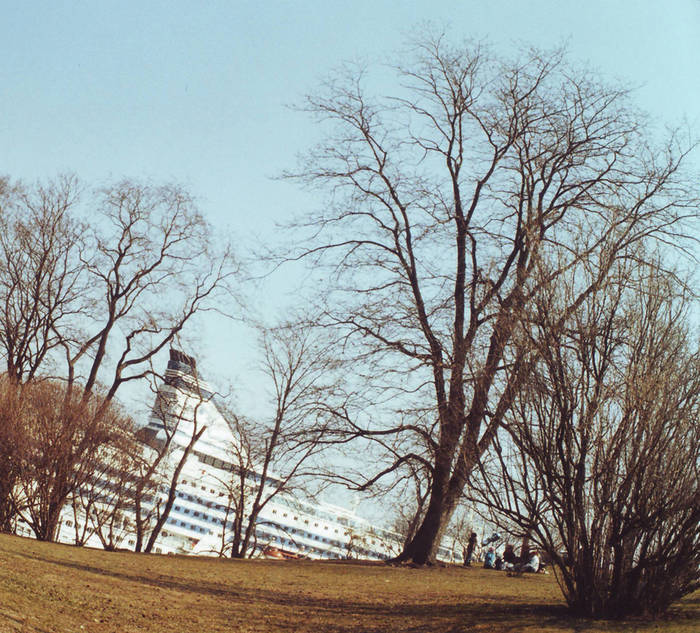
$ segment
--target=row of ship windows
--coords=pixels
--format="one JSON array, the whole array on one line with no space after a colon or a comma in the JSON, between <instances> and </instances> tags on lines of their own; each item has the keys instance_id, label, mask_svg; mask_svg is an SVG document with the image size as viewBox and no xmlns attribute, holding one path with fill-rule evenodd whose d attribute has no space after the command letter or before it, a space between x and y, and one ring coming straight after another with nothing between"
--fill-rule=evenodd
<instances>
[{"instance_id":1,"label":"row of ship windows","mask_svg":"<svg viewBox=\"0 0 700 633\"><path fill-rule=\"evenodd\" d=\"M341 542L310 533L297 528L283 526L278 524L277 527L289 533L330 544L339 547L343 546ZM213 517L199 511L195 511L175 505L173 510L188 514L192 513L192 516L204 521L210 521L217 525L224 526L224 520ZM188 500L202 503L201 500L189 495L178 493L179 496ZM225 510L225 507L217 504L209 504L215 509ZM197 531L204 533L208 531L192 526ZM282 513L283 518L288 518L288 513ZM374 540L369 540L370 545L375 545ZM304 522L309 526L310 522L307 518ZM273 509L271 514L277 514L277 510ZM319 523L315 522L313 527L319 527ZM185 526L190 525L180 521L181 525ZM329 530L329 526L323 526L324 530ZM293 520L298 520L298 516L293 516ZM339 530L335 528L334 533L338 534Z\"/></svg>"},{"instance_id":2,"label":"row of ship windows","mask_svg":"<svg viewBox=\"0 0 700 633\"><path fill-rule=\"evenodd\" d=\"M217 491L213 488L209 488L209 489L205 486L200 486L202 491L207 492L207 489L211 494L216 494ZM187 485L189 481L185 480L181 480L183 485ZM196 487L196 483L193 481L190 485L193 487ZM225 494L224 493L220 491L217 496L222 496Z\"/></svg>"},{"instance_id":3,"label":"row of ship windows","mask_svg":"<svg viewBox=\"0 0 700 633\"><path fill-rule=\"evenodd\" d=\"M210 501L206 501L198 497L179 492L175 493L178 498L200 504L208 508L211 508L217 510L226 510L226 506Z\"/></svg>"},{"instance_id":4,"label":"row of ship windows","mask_svg":"<svg viewBox=\"0 0 700 633\"><path fill-rule=\"evenodd\" d=\"M189 530L203 534L208 534L211 532L209 529L192 524L184 521L173 519L168 519L167 523L176 527L179 526L185 528ZM168 532L163 532L163 537L168 536Z\"/></svg>"},{"instance_id":5,"label":"row of ship windows","mask_svg":"<svg viewBox=\"0 0 700 633\"><path fill-rule=\"evenodd\" d=\"M343 516L337 516L304 502L296 500L286 500L283 496L276 499L278 504L284 505L295 511L306 512L313 515L318 518L331 522L337 522L347 527L352 527L363 530L366 526L356 521L353 521Z\"/></svg>"},{"instance_id":6,"label":"row of ship windows","mask_svg":"<svg viewBox=\"0 0 700 633\"><path fill-rule=\"evenodd\" d=\"M288 528L284 528L283 526L279 526L282 528L293 534L303 534L302 531L292 527ZM333 544L337 541L335 541L323 538L319 539L325 542ZM288 518L288 513L284 512L282 515L283 518ZM374 540L370 538L369 543L373 545L376 544ZM338 535L339 531L338 528L334 528L334 533ZM307 525L311 524L308 519L303 521ZM324 530L329 530L329 526L325 525L323 527ZM273 509L271 514L277 514L277 510ZM319 527L319 523L315 522L313 527ZM296 521L298 520L298 516L293 516L293 520ZM317 540L320 538L316 535L314 538ZM345 535L349 535L349 533L345 531ZM337 542L339 544L337 545L341 546L341 542Z\"/></svg>"},{"instance_id":7,"label":"row of ship windows","mask_svg":"<svg viewBox=\"0 0 700 633\"><path fill-rule=\"evenodd\" d=\"M305 538L322 542L335 547L345 547L342 542L324 537L292 527L288 527L277 523L273 523L277 528L289 534L298 535ZM174 519L169 519L168 523L175 526L179 526L189 530L204 534L210 533L209 529L185 521ZM211 517L205 513L201 513L198 511L192 511L192 516L204 521L209 521L217 525L224 526L224 520ZM175 505L173 510L189 515L191 510ZM357 552L367 555L372 554L378 555L378 553L368 550L361 549ZM197 500L193 497L179 493L177 495L193 501ZM72 521L67 520L66 525L72 528ZM224 506L219 506L214 504L215 508L225 509ZM287 517L289 513L283 513L283 517ZM127 523L126 519L123 527L127 527ZM281 543L285 544L285 539L281 539ZM374 545L374 540L370 540L370 544ZM298 516L294 516L294 520L298 520ZM309 520L305 520L305 524L309 524ZM318 527L318 523L314 523L314 527ZM289 544L294 544L290 538ZM328 526L324 526L324 529L328 530ZM273 514L278 513L274 509ZM338 533L337 528L333 532ZM168 535L164 532L163 537Z\"/></svg>"},{"instance_id":8,"label":"row of ship windows","mask_svg":"<svg viewBox=\"0 0 700 633\"><path fill-rule=\"evenodd\" d=\"M273 534L263 529L257 529L256 534L258 539L283 546L290 547L306 554L316 554L321 556L334 557L333 553L327 549L322 549L309 544L301 543L291 538L280 537L279 535ZM321 539L326 543L335 544L325 539ZM337 546L342 548L342 544L338 543Z\"/></svg>"},{"instance_id":9,"label":"row of ship windows","mask_svg":"<svg viewBox=\"0 0 700 633\"><path fill-rule=\"evenodd\" d=\"M226 510L226 506L209 501L205 501L197 497L183 493L178 492L177 496L186 500L202 504L213 509L222 511ZM289 514L286 512L282 513L282 518L288 518ZM306 525L310 525L310 520L305 518L304 522ZM202 518L206 520L209 518L206 514L202 514ZM300 517L296 516L292 516L294 521L298 521ZM272 509L272 513L273 515L278 513L277 509ZM198 511L193 512L193 516L200 516ZM319 522L314 522L314 527L319 527ZM334 533L338 534L339 532L338 528L334 528ZM325 525L323 527L324 530L329 530L329 526ZM200 488L206 492L207 489L204 485ZM187 480L183 480L181 484L187 485ZM189 513L189 509L184 509L184 513ZM289 530L295 534L296 532L293 528ZM223 522L212 519L218 523L223 524ZM215 493L215 489L210 489L210 492ZM179 505L174 508L180 510ZM221 492L219 496L224 496Z\"/></svg>"},{"instance_id":10,"label":"row of ship windows","mask_svg":"<svg viewBox=\"0 0 700 633\"><path fill-rule=\"evenodd\" d=\"M343 544L339 541L322 537L318 535L298 529L290 527L288 528L279 524L272 523L272 525L289 534L298 535L305 538L318 541L338 547L343 547ZM293 540L289 538L289 543L293 545ZM281 541L284 545L285 539L281 537Z\"/></svg>"},{"instance_id":11,"label":"row of ship windows","mask_svg":"<svg viewBox=\"0 0 700 633\"><path fill-rule=\"evenodd\" d=\"M362 532L369 531L370 527L368 523L360 520L355 520L345 516L337 516L319 509L303 502L295 501L288 502L282 497L276 499L277 503L285 505L293 510L302 510L314 515L317 518L325 520L331 523L337 522L344 527ZM385 538L389 540L395 540L399 538L397 534L389 530L377 527L371 527L371 530L375 532L379 538ZM293 518L297 521L297 516ZM314 525L318 528L318 523ZM287 513L282 516L286 517Z\"/></svg>"},{"instance_id":12,"label":"row of ship windows","mask_svg":"<svg viewBox=\"0 0 700 633\"><path fill-rule=\"evenodd\" d=\"M274 526L289 533L304 537L310 540L315 540L338 547L344 546L340 541L329 539L309 532L305 532L296 528L286 528L281 525L277 524ZM179 526L201 533L205 534L211 531L205 528L177 519L169 519L168 523L175 526ZM215 518L210 518L207 514L194 511L191 515L205 521L210 521L217 525L224 526L224 520ZM183 509L178 506L174 506L174 510L181 511L186 514L191 513L187 508Z\"/></svg>"},{"instance_id":13,"label":"row of ship windows","mask_svg":"<svg viewBox=\"0 0 700 633\"><path fill-rule=\"evenodd\" d=\"M281 514L283 518L288 518L288 514L289 513L285 512ZM306 525L310 525L310 521L307 519L305 519L304 522ZM293 516L294 522L299 520L298 516ZM272 509L272 514L276 514L278 513L276 509ZM314 527L319 527L319 523L314 521ZM329 526L325 525L323 527L324 530L329 530ZM339 529L335 528L333 533L339 533ZM289 530L295 534L295 530L292 528Z\"/></svg>"},{"instance_id":14,"label":"row of ship windows","mask_svg":"<svg viewBox=\"0 0 700 633\"><path fill-rule=\"evenodd\" d=\"M175 527L182 527L192 531L204 534L210 533L210 530L179 520L169 519L167 522ZM258 534L272 541L278 541L282 545L287 545L299 547L299 544L292 539L287 539L283 537L278 537L267 532L263 532ZM342 543L306 533L302 535L310 539L315 539L339 548L343 546ZM314 547L306 546L303 550L321 554L326 553L326 550L319 549ZM166 537L170 535L167 531L163 531L161 536ZM371 554L369 551L362 550L361 553ZM217 536L221 536L220 531Z\"/></svg>"},{"instance_id":15,"label":"row of ship windows","mask_svg":"<svg viewBox=\"0 0 700 633\"><path fill-rule=\"evenodd\" d=\"M310 540L315 540L336 547L343 548L343 543L339 541L327 538L308 532L304 532L295 528L289 528L285 530L289 533L301 536ZM169 519L168 523L174 526L179 526L199 533L206 534L210 533L210 530L181 520L173 519ZM224 526L224 520L212 519L213 523ZM296 544L292 539L288 539L289 545ZM285 538L280 538L281 545L286 543ZM265 535L276 539L279 537L269 534ZM206 520L209 517L205 514L200 517ZM362 550L362 553L370 554L369 550ZM277 525L275 526L281 529L285 529L283 526ZM195 511L194 516L199 516L199 513ZM167 532L163 532L163 536L168 536ZM175 510L179 510L179 506L175 506ZM186 514L189 511L185 510Z\"/></svg>"},{"instance_id":16,"label":"row of ship windows","mask_svg":"<svg viewBox=\"0 0 700 633\"><path fill-rule=\"evenodd\" d=\"M206 513L202 513L198 511L194 511L190 512L189 508L182 508L178 505L174 505L174 510L185 514L189 514L191 513L193 517L197 517L205 521L210 521L216 524L223 525L224 521L220 519L214 517L210 517Z\"/></svg>"},{"instance_id":17,"label":"row of ship windows","mask_svg":"<svg viewBox=\"0 0 700 633\"><path fill-rule=\"evenodd\" d=\"M356 520L346 516L338 516L322 510L317 507L304 503L306 502L286 500L282 497L275 500L280 504L285 505L293 510L299 510L307 512L318 518L331 522L336 522L346 527L360 531L368 531L369 525L366 521ZM395 539L398 535L388 530L382 528L372 527L379 535L389 539Z\"/></svg>"}]
</instances>

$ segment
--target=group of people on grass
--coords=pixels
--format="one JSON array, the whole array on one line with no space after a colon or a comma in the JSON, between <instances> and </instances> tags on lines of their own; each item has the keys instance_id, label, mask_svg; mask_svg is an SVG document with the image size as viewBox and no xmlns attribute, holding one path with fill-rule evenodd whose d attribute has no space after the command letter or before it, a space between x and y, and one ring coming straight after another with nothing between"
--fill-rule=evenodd
<instances>
[{"instance_id":1,"label":"group of people on grass","mask_svg":"<svg viewBox=\"0 0 700 633\"><path fill-rule=\"evenodd\" d=\"M524 546L520 556L516 555L513 544L507 543L504 548L502 555L497 554L494 547L490 546L484 556L484 568L487 569L534 573L543 571L543 567L538 550L529 550ZM469 567L476 556L477 540L476 532L471 532L467 547L464 552L464 565ZM499 535L495 534L483 542L481 546L486 546L500 539Z\"/></svg>"}]
</instances>

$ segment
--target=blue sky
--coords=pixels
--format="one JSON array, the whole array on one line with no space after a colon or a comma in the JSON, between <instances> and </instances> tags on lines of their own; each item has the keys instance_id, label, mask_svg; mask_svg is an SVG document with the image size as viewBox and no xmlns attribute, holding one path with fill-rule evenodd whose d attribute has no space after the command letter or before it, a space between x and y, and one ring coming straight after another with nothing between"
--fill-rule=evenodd
<instances>
[{"instance_id":1,"label":"blue sky","mask_svg":"<svg viewBox=\"0 0 700 633\"><path fill-rule=\"evenodd\" d=\"M253 239L272 240L274 224L319 202L291 184L270 178L295 165L295 154L305 148L317 132L304 116L286 107L311 91L328 71L345 59L386 60L426 19L445 27L455 40L465 36L488 41L498 52L518 40L547 48L567 41L572 58L588 62L610 78L618 78L638 86L637 102L658 120L676 124L685 115L700 132L700 0L648 0L436 1L332 0L196 2L166 1L21 2L0 0L0 173L32 181L72 170L90 184L124 176L182 182L196 195L212 223L235 232L242 246ZM204 324L201 329L204 347L234 383L246 371L237 359L252 356L236 329L227 330L225 354L220 340L221 324Z\"/></svg>"},{"instance_id":2,"label":"blue sky","mask_svg":"<svg viewBox=\"0 0 700 633\"><path fill-rule=\"evenodd\" d=\"M1 2L0 53L3 62L0 71L0 171L30 180L70 169L89 181L125 176L177 180L191 187L214 222L230 225L241 237L251 230L267 231L273 220L283 218L306 202L290 184L271 181L270 177L293 165L295 155L315 133L303 116L284 107L312 89L326 72L345 58L385 59L424 19L446 25L454 38L466 35L487 40L498 50L519 39L544 47L568 41L572 57L588 61L604 73L640 85L637 101L657 118L675 123L683 114L700 123L700 0L531 1L391 2L382 1L152 2L145 1L30 2Z\"/></svg>"}]
</instances>

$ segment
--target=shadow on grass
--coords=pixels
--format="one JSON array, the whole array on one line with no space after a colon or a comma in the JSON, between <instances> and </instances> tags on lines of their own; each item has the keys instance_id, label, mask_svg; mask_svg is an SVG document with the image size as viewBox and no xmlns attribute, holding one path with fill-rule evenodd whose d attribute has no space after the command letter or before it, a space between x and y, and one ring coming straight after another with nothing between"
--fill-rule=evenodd
<instances>
[{"instance_id":1,"label":"shadow on grass","mask_svg":"<svg viewBox=\"0 0 700 633\"><path fill-rule=\"evenodd\" d=\"M204 580L191 583L170 575L145 575L103 568L94 565L45 557L38 554L16 552L16 555L46 563L130 582L193 594L222 598L225 605L235 609L238 604L244 612L256 610L267 615L267 622L274 626L277 618L280 630L287 629L295 619L304 622L308 630L330 633L356 633L362 631L393 631L404 633L456 633L472 631L488 631L511 633L525 629L584 633L592 629L593 621L571 617L564 605L523 602L500 604L481 601L460 604L452 602L425 604L396 600L386 605L369 594L365 601L323 597L297 591L285 592L282 588L273 590L260 588L242 589ZM640 628L631 628L628 622L607 622L603 625L606 632L642 630L653 624L639 621ZM692 608L692 613L671 613L669 617L692 622L697 615ZM282 607L282 611L265 608L272 605ZM699 599L691 597L691 602L696 603Z\"/></svg>"},{"instance_id":2,"label":"shadow on grass","mask_svg":"<svg viewBox=\"0 0 700 633\"><path fill-rule=\"evenodd\" d=\"M45 557L35 553L13 552L14 555L41 562L65 567L112 578L168 589L214 596L225 596L230 598L241 597L247 594L227 588L223 588L217 583L209 583L200 580L196 586L168 575L148 576L135 573L122 572L112 569L107 569L87 564Z\"/></svg>"}]
</instances>

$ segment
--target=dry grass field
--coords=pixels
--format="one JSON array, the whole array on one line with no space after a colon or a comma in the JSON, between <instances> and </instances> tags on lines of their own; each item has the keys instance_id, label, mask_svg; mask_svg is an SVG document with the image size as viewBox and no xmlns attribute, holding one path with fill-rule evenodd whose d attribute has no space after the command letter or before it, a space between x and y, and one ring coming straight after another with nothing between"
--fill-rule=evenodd
<instances>
[{"instance_id":1,"label":"dry grass field","mask_svg":"<svg viewBox=\"0 0 700 633\"><path fill-rule=\"evenodd\" d=\"M575 620L566 615L556 582L550 574L512 578L500 572L454 567L423 569L389 567L381 564L343 562L283 561L238 561L104 552L0 535L0 632L104 633L313 632L455 632L469 631L540 632L657 631L687 633L700 631L700 595L688 597L664 621L622 623Z\"/></svg>"}]
</instances>

